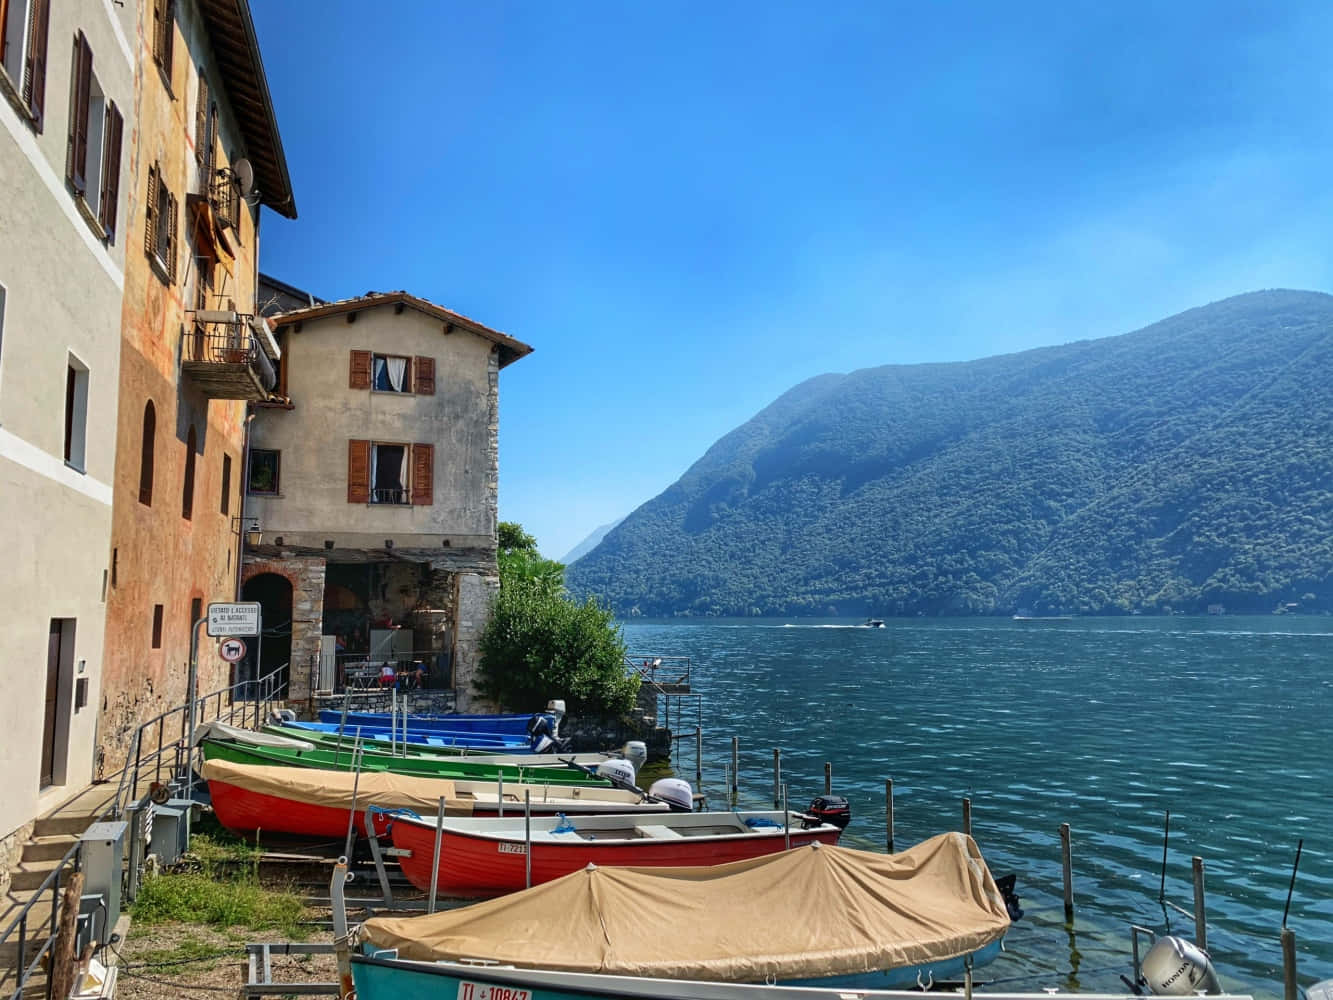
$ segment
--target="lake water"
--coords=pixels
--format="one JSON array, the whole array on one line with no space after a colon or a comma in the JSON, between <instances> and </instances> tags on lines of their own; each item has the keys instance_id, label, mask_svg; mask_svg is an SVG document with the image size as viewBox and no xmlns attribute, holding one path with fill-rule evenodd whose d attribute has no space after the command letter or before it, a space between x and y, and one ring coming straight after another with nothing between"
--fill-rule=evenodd
<instances>
[{"instance_id":1,"label":"lake water","mask_svg":"<svg viewBox=\"0 0 1333 1000\"><path fill-rule=\"evenodd\" d=\"M1287 923L1295 931L1301 985L1333 975L1333 618L1285 617L1128 618L1049 621L888 619L884 628L754 621L624 622L624 637L631 654L689 656L694 691L702 696L703 786L714 808L723 807L732 736L740 737L740 805L768 809L773 797L773 747L781 748L783 777L795 808L823 791L825 761L833 764L833 792L849 797L854 814L844 844L885 850L885 778L894 781L897 848L962 825L962 798L971 798L973 833L994 873L1016 872L1025 915L1007 937L1007 954L978 975L1013 990L1067 989L1124 991L1118 975L1129 970L1129 923L1193 936L1193 920L1160 905L1165 813L1171 811L1165 897L1193 914L1192 855L1205 859L1209 949L1227 988L1270 998L1282 994L1280 931L1298 842L1305 841ZM1076 912L1072 927L1065 924L1059 824L1071 824ZM693 737L676 746L675 771L694 779ZM696 725L696 705L686 698L677 733Z\"/></svg>"}]
</instances>

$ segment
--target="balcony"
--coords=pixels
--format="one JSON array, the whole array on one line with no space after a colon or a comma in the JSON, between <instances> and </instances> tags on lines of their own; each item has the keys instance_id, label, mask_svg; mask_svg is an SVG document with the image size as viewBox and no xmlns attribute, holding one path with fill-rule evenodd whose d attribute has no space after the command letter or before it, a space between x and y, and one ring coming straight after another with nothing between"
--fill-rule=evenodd
<instances>
[{"instance_id":1,"label":"balcony","mask_svg":"<svg viewBox=\"0 0 1333 1000\"><path fill-rule=\"evenodd\" d=\"M242 186L237 173L229 168L222 168L217 170L209 185L209 200L216 214L215 218L218 225L223 228L230 228L234 232L238 230L242 197Z\"/></svg>"},{"instance_id":2,"label":"balcony","mask_svg":"<svg viewBox=\"0 0 1333 1000\"><path fill-rule=\"evenodd\" d=\"M278 382L274 365L281 355L264 318L227 311L199 310L194 313L194 330L185 334L182 352L182 371L207 398L258 401L266 399Z\"/></svg>"}]
</instances>

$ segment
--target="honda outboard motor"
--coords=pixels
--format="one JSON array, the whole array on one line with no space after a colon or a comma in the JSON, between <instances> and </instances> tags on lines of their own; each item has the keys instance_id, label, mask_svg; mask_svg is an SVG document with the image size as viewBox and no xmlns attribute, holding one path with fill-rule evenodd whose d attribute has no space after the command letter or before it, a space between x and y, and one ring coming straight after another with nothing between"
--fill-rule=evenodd
<instances>
[{"instance_id":1,"label":"honda outboard motor","mask_svg":"<svg viewBox=\"0 0 1333 1000\"><path fill-rule=\"evenodd\" d=\"M675 778L662 778L653 783L649 790L649 795L667 802L673 811L693 812L693 795L691 786L686 780Z\"/></svg>"},{"instance_id":2,"label":"honda outboard motor","mask_svg":"<svg viewBox=\"0 0 1333 1000\"><path fill-rule=\"evenodd\" d=\"M1187 996L1199 993L1218 994L1222 992L1220 982L1207 953L1192 942L1176 936L1165 936L1156 940L1141 964L1141 973L1150 992L1155 995L1174 996Z\"/></svg>"},{"instance_id":3,"label":"honda outboard motor","mask_svg":"<svg viewBox=\"0 0 1333 1000\"><path fill-rule=\"evenodd\" d=\"M629 741L624 746L622 752L623 756L633 766L636 773L642 768L647 759L647 751L646 744L641 741Z\"/></svg>"},{"instance_id":4,"label":"honda outboard motor","mask_svg":"<svg viewBox=\"0 0 1333 1000\"><path fill-rule=\"evenodd\" d=\"M849 823L851 816L850 805L846 797L833 795L821 795L814 799L806 811L810 815L815 817L823 823L835 825L840 829L845 829Z\"/></svg>"},{"instance_id":5,"label":"honda outboard motor","mask_svg":"<svg viewBox=\"0 0 1333 1000\"><path fill-rule=\"evenodd\" d=\"M559 726L566 714L566 707L564 699L550 699L545 709L545 713L553 716L555 733L558 738Z\"/></svg>"},{"instance_id":6,"label":"honda outboard motor","mask_svg":"<svg viewBox=\"0 0 1333 1000\"><path fill-rule=\"evenodd\" d=\"M559 721L556 715L550 712L542 712L533 714L526 728L530 738L530 748L533 753L554 753L563 752L567 749L568 741L558 738L557 733Z\"/></svg>"},{"instance_id":7,"label":"honda outboard motor","mask_svg":"<svg viewBox=\"0 0 1333 1000\"><path fill-rule=\"evenodd\" d=\"M619 759L609 759L598 764L595 770L598 775L611 781L613 785L622 788L635 788L635 771L632 764L628 761Z\"/></svg>"}]
</instances>

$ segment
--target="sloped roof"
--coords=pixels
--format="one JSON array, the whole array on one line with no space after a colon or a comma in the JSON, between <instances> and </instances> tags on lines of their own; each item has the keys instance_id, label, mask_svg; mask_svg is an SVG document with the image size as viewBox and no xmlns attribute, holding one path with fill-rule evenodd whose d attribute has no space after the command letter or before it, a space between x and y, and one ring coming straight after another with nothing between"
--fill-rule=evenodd
<instances>
[{"instance_id":1,"label":"sloped roof","mask_svg":"<svg viewBox=\"0 0 1333 1000\"><path fill-rule=\"evenodd\" d=\"M324 303L275 315L269 318L277 326L286 326L352 312L388 305L410 308L442 322L446 328L456 328L469 331L495 344L499 349L499 363L502 368L532 352L532 347L518 340L434 303L404 291L370 292L362 296Z\"/></svg>"},{"instance_id":2,"label":"sloped roof","mask_svg":"<svg viewBox=\"0 0 1333 1000\"><path fill-rule=\"evenodd\" d=\"M231 107L243 134L247 156L253 166L260 202L287 218L295 219L297 214L288 170L248 0L199 0L199 5Z\"/></svg>"}]
</instances>

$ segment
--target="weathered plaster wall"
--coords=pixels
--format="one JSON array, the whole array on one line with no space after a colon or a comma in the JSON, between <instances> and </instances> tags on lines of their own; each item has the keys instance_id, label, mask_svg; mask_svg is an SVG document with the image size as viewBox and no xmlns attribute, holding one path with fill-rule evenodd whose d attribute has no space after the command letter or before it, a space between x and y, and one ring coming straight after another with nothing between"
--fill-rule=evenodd
<instances>
[{"instance_id":1,"label":"weathered plaster wall","mask_svg":"<svg viewBox=\"0 0 1333 1000\"><path fill-rule=\"evenodd\" d=\"M165 81L151 55L152 3L139 2L134 46L140 69L137 80L139 126L127 155L133 171L123 223L127 242L121 331L120 408L116 429L112 555L115 579L108 591L105 670L100 739L109 764L119 763L136 724L184 701L191 639L190 603L234 600L238 538L232 520L240 514L245 403L206 399L180 371L181 348L198 276L187 195L204 190L195 151L195 104L202 65L219 108L218 167L245 153L196 5L176 3L174 55L169 81ZM143 246L148 171L155 163L178 202L176 278L168 282L153 269ZM231 299L242 312L253 310L257 246L256 210L246 208L233 241L235 261L215 274L215 308ZM156 416L152 504L141 503L139 489L144 404L152 400ZM206 692L225 685L231 672L210 641L200 639L199 691ZM196 434L192 517L182 516L187 445L191 426ZM164 606L160 648L152 647L154 606ZM223 514L223 456L230 458L227 514Z\"/></svg>"},{"instance_id":2,"label":"weathered plaster wall","mask_svg":"<svg viewBox=\"0 0 1333 1000\"><path fill-rule=\"evenodd\" d=\"M341 314L305 323L300 332L284 327L291 410L263 408L254 422L252 447L281 451L280 497L247 497L247 513L258 517L267 538L282 537L287 545L320 547L329 539L339 548L383 548L386 539L403 548L460 547L494 547L496 512L497 364L489 341L461 329L445 335L442 323L410 309L398 314L388 305L357 312L354 323ZM428 443L434 446L433 505L417 507L347 502L348 442L353 438L386 443ZM348 388L351 350L435 358L436 390L432 396Z\"/></svg>"},{"instance_id":3,"label":"weathered plaster wall","mask_svg":"<svg viewBox=\"0 0 1333 1000\"><path fill-rule=\"evenodd\" d=\"M123 223L130 177L126 155L122 154L118 235L108 243L88 224L64 179L71 82L71 40L82 30L94 54L94 73L102 91L122 109L125 150L134 127L133 64L121 44L125 32L115 9L96 0L73 0L50 6L44 128L38 133L0 96L0 402L0 522L6 525L7 572L0 576L0 606L5 609L5 628L0 631L0 734L0 864L7 846L21 844L33 818L95 777L96 706L102 676L105 605L101 596L111 528L112 462L117 399L120 306L127 235ZM39 790L49 625L52 618L76 619L71 675L59 695L57 741L63 751L53 787ZM64 462L66 372L71 355L88 370L85 464L81 470ZM87 681L89 706L76 711L74 682Z\"/></svg>"}]
</instances>

